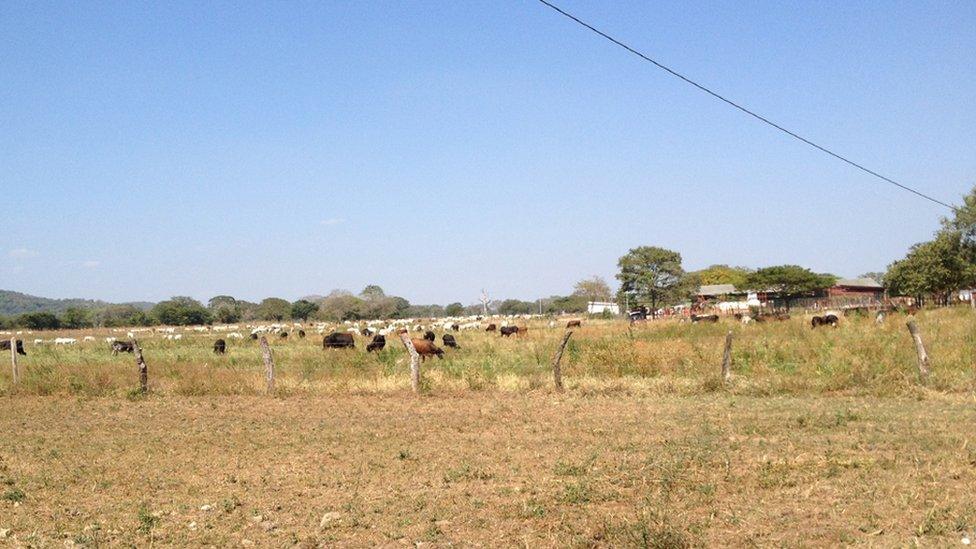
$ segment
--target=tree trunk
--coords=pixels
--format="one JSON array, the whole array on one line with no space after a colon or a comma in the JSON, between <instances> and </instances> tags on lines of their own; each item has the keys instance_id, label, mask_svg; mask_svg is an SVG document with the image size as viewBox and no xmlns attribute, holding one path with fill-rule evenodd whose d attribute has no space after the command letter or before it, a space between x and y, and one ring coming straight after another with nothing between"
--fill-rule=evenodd
<instances>
[{"instance_id":1,"label":"tree trunk","mask_svg":"<svg viewBox=\"0 0 976 549\"><path fill-rule=\"evenodd\" d=\"M914 319L912 319L907 322L908 329L914 341L917 354L917 365L921 379L924 381L928 378L930 372L928 366L929 358L925 349L920 332Z\"/></svg>"},{"instance_id":2,"label":"tree trunk","mask_svg":"<svg viewBox=\"0 0 976 549\"><path fill-rule=\"evenodd\" d=\"M265 336L262 336L260 340L260 345L262 352L262 356L266 371L266 392L270 395L274 393L275 381L275 367L273 358L269 344Z\"/></svg>"},{"instance_id":3,"label":"tree trunk","mask_svg":"<svg viewBox=\"0 0 976 549\"><path fill-rule=\"evenodd\" d=\"M569 340L573 333L571 330L567 330L553 358L552 366L555 386L558 391L562 391L563 387L560 362L565 348Z\"/></svg>"},{"instance_id":4,"label":"tree trunk","mask_svg":"<svg viewBox=\"0 0 976 549\"><path fill-rule=\"evenodd\" d=\"M140 390L142 394L146 394L148 391L148 367L143 357L141 349L136 339L133 339L132 342L136 363L139 369L140 377Z\"/></svg>"},{"instance_id":5,"label":"tree trunk","mask_svg":"<svg viewBox=\"0 0 976 549\"><path fill-rule=\"evenodd\" d=\"M410 356L411 376L411 383L413 392L419 394L421 389L420 355L416 350L408 334L406 333L400 333L400 337Z\"/></svg>"}]
</instances>

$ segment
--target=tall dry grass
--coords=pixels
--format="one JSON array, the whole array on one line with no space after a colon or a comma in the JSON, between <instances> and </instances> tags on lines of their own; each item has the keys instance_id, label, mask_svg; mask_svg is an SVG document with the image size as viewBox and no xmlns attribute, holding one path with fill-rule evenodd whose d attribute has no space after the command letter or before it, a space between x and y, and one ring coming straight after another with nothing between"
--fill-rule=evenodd
<instances>
[{"instance_id":1,"label":"tall dry grass","mask_svg":"<svg viewBox=\"0 0 976 549\"><path fill-rule=\"evenodd\" d=\"M562 360L567 389L583 392L674 392L694 394L722 389L752 395L842 392L873 395L912 394L919 388L914 349L902 315L893 315L880 327L869 317L845 317L838 328L811 329L806 317L795 316L791 321L743 326L728 319L716 324L695 324L666 321L631 327L624 321L591 320L575 333ZM0 394L119 396L132 394L139 381L132 355L112 356L102 338L107 332L77 331L26 335L29 357L20 357L21 383L13 387L9 365L0 369ZM523 391L551 389L550 361L563 329L549 329L541 322L531 325L527 337L505 338L484 331L455 333L463 349L448 350L443 360L428 360L423 367L425 388L434 391L455 392L488 390ZM394 338L381 353L366 354L364 338L357 338L357 350L322 350L320 337L312 335L307 339L272 340L279 395L394 392L409 390L407 354ZM218 334L187 333L178 342L145 335L139 340L149 366L150 388L157 394L193 395L260 394L264 390L262 357L256 342L228 340L227 355L215 357L210 346ZM976 314L966 307L921 312L917 318L931 356L932 375L925 386L942 392L966 392L976 390ZM733 384L726 388L719 380L723 340L728 329L734 331ZM70 346L32 345L33 338L63 336L97 335L97 341Z\"/></svg>"}]
</instances>

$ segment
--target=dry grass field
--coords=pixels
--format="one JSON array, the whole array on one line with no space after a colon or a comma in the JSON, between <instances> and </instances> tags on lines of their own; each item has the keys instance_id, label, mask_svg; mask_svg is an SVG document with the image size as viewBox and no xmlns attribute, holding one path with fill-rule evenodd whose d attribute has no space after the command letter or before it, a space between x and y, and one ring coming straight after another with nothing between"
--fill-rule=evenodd
<instances>
[{"instance_id":1,"label":"dry grass field","mask_svg":"<svg viewBox=\"0 0 976 549\"><path fill-rule=\"evenodd\" d=\"M264 396L260 354L254 341L231 342L227 356L215 357L208 348L216 335L187 335L181 342L145 337L140 341L149 364L151 394L137 395L138 375L131 355L111 356L104 341L62 347L28 345L20 385L12 387L8 365L0 377L0 545L277 546L715 546L958 545L976 529L976 315L967 309L924 312L917 317L932 358L932 379L920 384L903 315L877 327L871 319L845 319L838 329L811 330L803 318L767 325L661 323L629 329L626 323L592 321L575 333L564 357L565 393L552 391L549 361L562 332L534 325L522 340L464 331L457 336L463 348L424 365L425 395L410 394L405 351L395 344L376 356L357 351L324 351L319 337L272 342L279 373L277 395ZM735 334L733 383L726 387L718 380L724 334L731 328Z\"/></svg>"}]
</instances>

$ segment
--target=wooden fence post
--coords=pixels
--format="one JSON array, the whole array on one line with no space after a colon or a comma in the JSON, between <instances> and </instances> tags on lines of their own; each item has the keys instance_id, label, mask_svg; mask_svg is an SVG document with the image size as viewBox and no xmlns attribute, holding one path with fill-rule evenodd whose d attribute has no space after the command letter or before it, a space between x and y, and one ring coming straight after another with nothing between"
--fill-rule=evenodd
<instances>
[{"instance_id":1,"label":"wooden fence post","mask_svg":"<svg viewBox=\"0 0 976 549\"><path fill-rule=\"evenodd\" d=\"M555 387L557 391L563 391L564 388L562 383L560 362L565 348L573 332L571 330L567 330L554 356L552 364L553 374Z\"/></svg>"},{"instance_id":2,"label":"wooden fence post","mask_svg":"<svg viewBox=\"0 0 976 549\"><path fill-rule=\"evenodd\" d=\"M732 359L732 351L733 331L729 330L726 335L724 349L722 364L722 377L724 382L730 382L732 375L731 371Z\"/></svg>"},{"instance_id":3,"label":"wooden fence post","mask_svg":"<svg viewBox=\"0 0 976 549\"><path fill-rule=\"evenodd\" d=\"M917 364L920 376L923 381L927 380L930 372L928 366L929 358L925 349L920 332L914 319L910 319L907 323L908 330L913 338L917 354Z\"/></svg>"},{"instance_id":4,"label":"wooden fence post","mask_svg":"<svg viewBox=\"0 0 976 549\"><path fill-rule=\"evenodd\" d=\"M265 336L262 336L260 340L260 345L262 352L262 356L266 371L266 382L267 386L266 390L269 395L274 393L275 379L274 362L270 347Z\"/></svg>"},{"instance_id":5,"label":"wooden fence post","mask_svg":"<svg viewBox=\"0 0 976 549\"><path fill-rule=\"evenodd\" d=\"M146 363L143 358L142 351L138 344L137 340L132 339L133 350L140 375L140 390L142 394L146 394L148 391L148 368Z\"/></svg>"},{"instance_id":6,"label":"wooden fence post","mask_svg":"<svg viewBox=\"0 0 976 549\"><path fill-rule=\"evenodd\" d=\"M410 356L411 378L411 383L413 392L419 394L421 389L420 355L416 350L409 336L409 334L401 332L399 335Z\"/></svg>"},{"instance_id":7,"label":"wooden fence post","mask_svg":"<svg viewBox=\"0 0 976 549\"><path fill-rule=\"evenodd\" d=\"M12 369L12 376L13 384L16 385L19 383L19 371L17 359L17 350L16 339L15 337L10 340L11 351Z\"/></svg>"}]
</instances>

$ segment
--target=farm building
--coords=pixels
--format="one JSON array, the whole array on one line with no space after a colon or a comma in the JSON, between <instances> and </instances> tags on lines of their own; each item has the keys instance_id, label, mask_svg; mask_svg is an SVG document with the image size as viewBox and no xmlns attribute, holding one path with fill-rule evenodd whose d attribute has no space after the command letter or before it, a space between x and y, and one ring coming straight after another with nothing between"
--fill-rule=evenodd
<instances>
[{"instance_id":1,"label":"farm building","mask_svg":"<svg viewBox=\"0 0 976 549\"><path fill-rule=\"evenodd\" d=\"M859 278L855 279L838 279L834 285L827 290L828 297L860 297L881 300L884 295L884 289L882 285L873 279L869 278Z\"/></svg>"},{"instance_id":2,"label":"farm building","mask_svg":"<svg viewBox=\"0 0 976 549\"><path fill-rule=\"evenodd\" d=\"M701 285L696 296L699 301L704 301L718 299L726 299L732 297L736 297L745 296L747 292L738 290L733 284L716 284L714 285Z\"/></svg>"},{"instance_id":3,"label":"farm building","mask_svg":"<svg viewBox=\"0 0 976 549\"><path fill-rule=\"evenodd\" d=\"M617 303L609 302L588 302L587 311L590 314L602 314L608 311L615 315L619 315L619 306Z\"/></svg>"}]
</instances>

